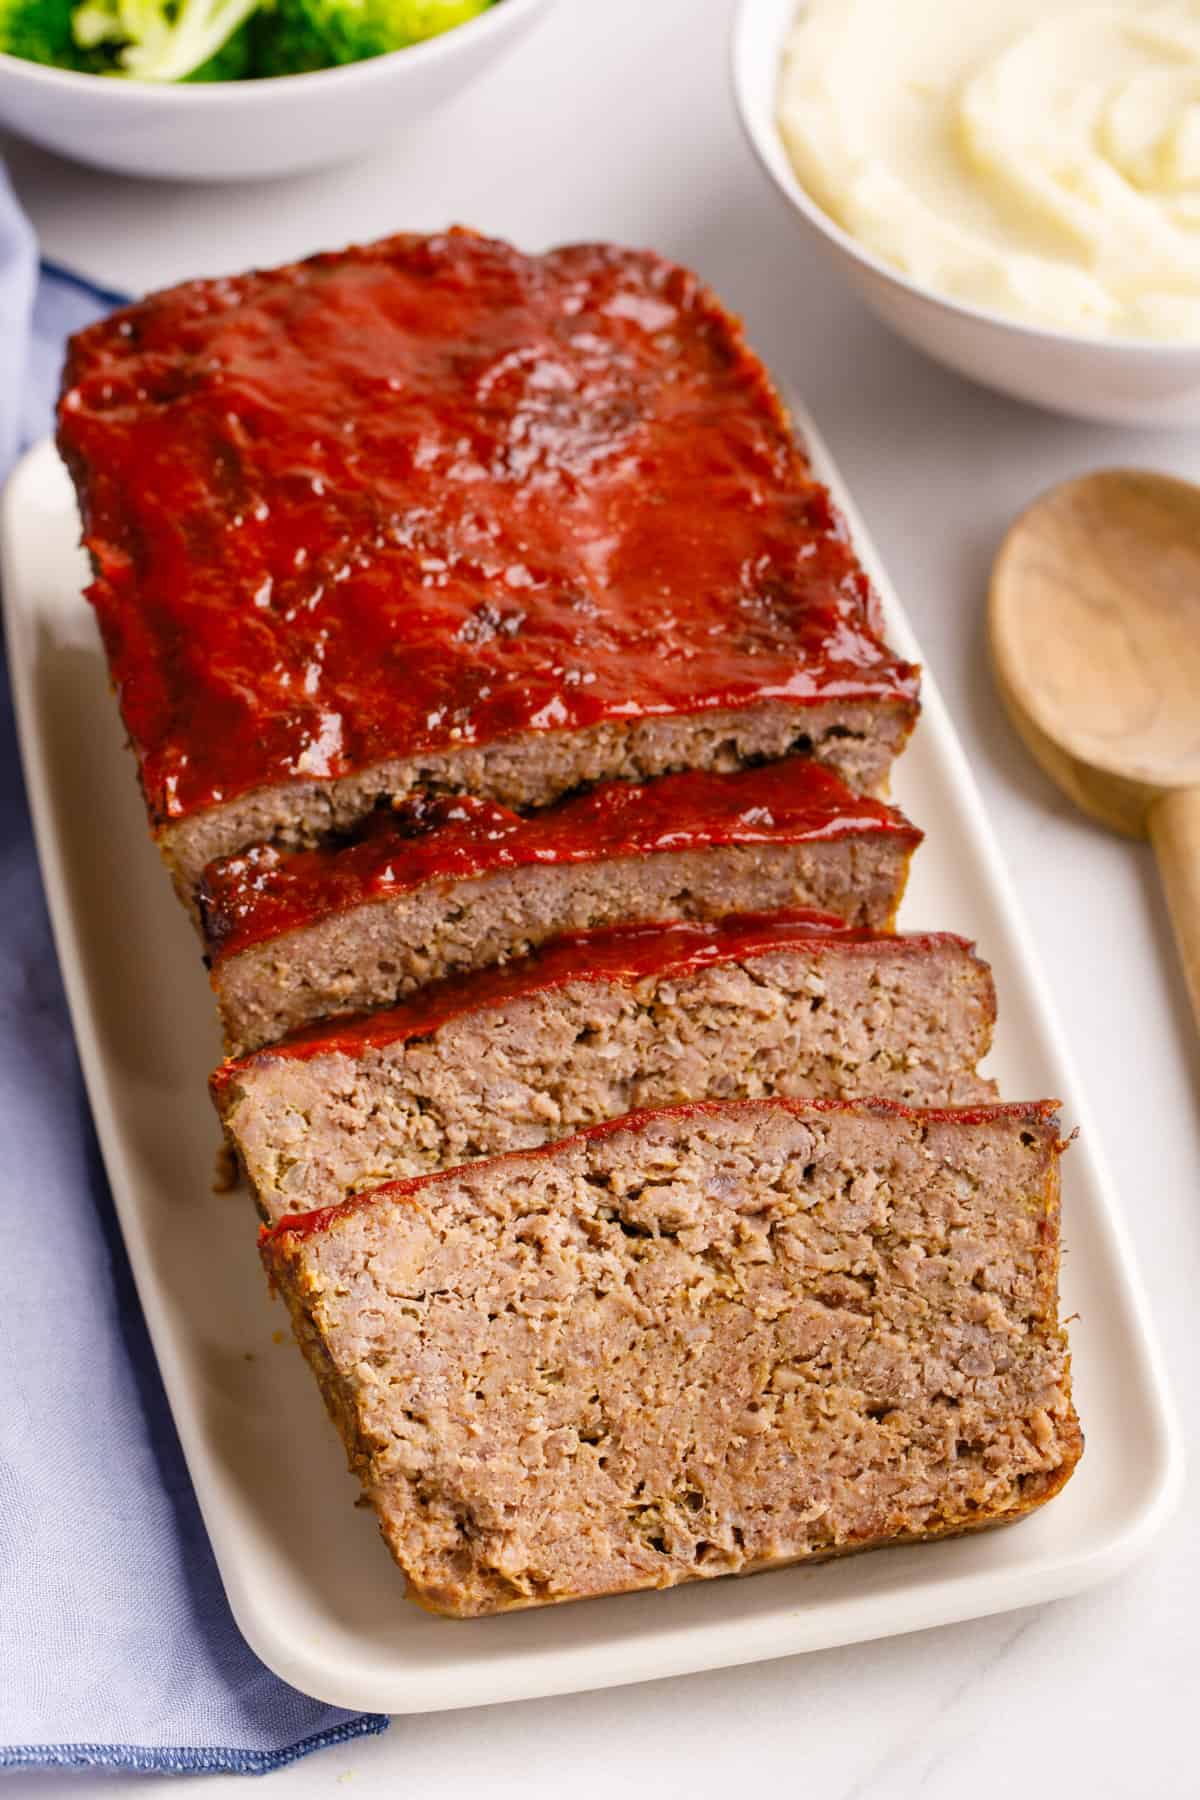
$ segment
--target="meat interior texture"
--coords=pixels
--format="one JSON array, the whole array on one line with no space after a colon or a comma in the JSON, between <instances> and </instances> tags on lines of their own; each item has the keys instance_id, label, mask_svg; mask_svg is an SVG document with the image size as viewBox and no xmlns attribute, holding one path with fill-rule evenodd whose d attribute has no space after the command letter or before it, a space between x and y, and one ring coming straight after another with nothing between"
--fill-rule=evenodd
<instances>
[{"instance_id":1,"label":"meat interior texture","mask_svg":"<svg viewBox=\"0 0 1200 1800\"><path fill-rule=\"evenodd\" d=\"M880 928L891 924L906 878L911 847L890 837L883 842L855 839L780 847L731 846L584 865L529 867L460 884L448 895L441 884L325 916L312 924L217 961L211 975L230 1054L243 1054L321 1019L387 1005L425 983L526 953L560 933L641 920L708 920L761 907L811 907L843 913L851 923Z\"/></svg>"},{"instance_id":2,"label":"meat interior texture","mask_svg":"<svg viewBox=\"0 0 1200 1800\"><path fill-rule=\"evenodd\" d=\"M690 772L644 784L610 783L528 818L475 799L434 799L396 824L384 818L345 848L286 854L270 848L212 866L205 874L202 907L216 993L231 1053L242 1054L324 1017L385 1006L424 983L521 955L559 934L645 920L711 919L755 910L817 908L855 925L886 927L895 915L918 833L896 809L854 793L807 758L724 775Z\"/></svg>"},{"instance_id":3,"label":"meat interior texture","mask_svg":"<svg viewBox=\"0 0 1200 1800\"><path fill-rule=\"evenodd\" d=\"M798 755L810 756L861 794L886 794L892 762L904 746L915 722L916 702L868 706L838 701L805 705L764 703L743 712L607 723L576 732L545 733L466 750L393 759L337 780L287 782L195 813L161 828L157 839L182 901L194 913L198 889L209 864L262 843L307 849L356 831L380 804L400 804L429 792L481 797L520 811L545 807L590 784L619 780L637 783L690 770L724 773Z\"/></svg>"},{"instance_id":4,"label":"meat interior texture","mask_svg":"<svg viewBox=\"0 0 1200 1800\"><path fill-rule=\"evenodd\" d=\"M736 321L694 275L648 252L581 244L534 257L466 231L403 236L277 269L179 286L122 309L72 340L60 403L59 444L76 483L95 577L91 590L153 825L188 894L206 862L267 839L306 843L347 826L383 799L432 784L517 805L544 804L583 781L652 776L685 766L723 767L808 746L875 787L916 717L917 672L881 642L875 597L836 512L794 441L786 412Z\"/></svg>"},{"instance_id":5,"label":"meat interior texture","mask_svg":"<svg viewBox=\"0 0 1200 1800\"><path fill-rule=\"evenodd\" d=\"M421 1604L459 1617L679 1582L1000 1524L1040 1505L1068 1479L1083 1443L1070 1399L1067 1342L1056 1321L1058 1241L1057 1119L1048 1105L921 1115L870 1103L825 1105L777 1101L638 1115L548 1147L408 1183L277 1228L262 1247L384 1536Z\"/></svg>"},{"instance_id":6,"label":"meat interior texture","mask_svg":"<svg viewBox=\"0 0 1200 1800\"><path fill-rule=\"evenodd\" d=\"M201 906L207 949L218 959L365 901L395 896L438 883L449 889L474 877L530 866L586 864L728 845L748 846L807 843L857 836L891 836L912 846L921 835L897 809L854 791L809 758L795 757L740 771L685 771L646 783L609 782L566 797L556 805L524 815L478 796L427 795L374 814L349 839L307 852L290 852L266 845L209 866L202 885Z\"/></svg>"},{"instance_id":7,"label":"meat interior texture","mask_svg":"<svg viewBox=\"0 0 1200 1800\"><path fill-rule=\"evenodd\" d=\"M994 1084L975 1072L989 1045L995 1004L990 972L964 941L950 937L872 937L766 921L585 935L536 958L426 992L404 1009L310 1032L299 1044L224 1065L213 1079L213 1097L263 1216L270 1222L383 1183L546 1142L576 1129L641 1108L712 1099L874 1095L931 1106L994 1098ZM715 958L708 966L687 966L704 952ZM607 957L617 971L598 979Z\"/></svg>"}]
</instances>

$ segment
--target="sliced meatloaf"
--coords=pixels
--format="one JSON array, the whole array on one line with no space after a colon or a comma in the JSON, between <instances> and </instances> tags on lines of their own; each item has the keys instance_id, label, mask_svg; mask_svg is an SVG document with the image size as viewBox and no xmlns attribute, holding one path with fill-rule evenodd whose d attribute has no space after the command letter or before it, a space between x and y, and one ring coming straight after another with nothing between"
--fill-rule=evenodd
<instances>
[{"instance_id":1,"label":"sliced meatloaf","mask_svg":"<svg viewBox=\"0 0 1200 1800\"><path fill-rule=\"evenodd\" d=\"M796 444L783 405L736 321L692 274L648 252L585 244L531 256L466 231L404 236L237 278L189 282L120 310L71 340L59 411L59 443L79 493L95 606L154 831L187 896L207 862L265 840L307 845L350 825L378 802L424 788L473 792L518 808L548 803L584 782L717 767L809 748L865 789L876 790L916 717L917 673L882 642L875 598L838 514Z\"/></svg>"},{"instance_id":2,"label":"sliced meatloaf","mask_svg":"<svg viewBox=\"0 0 1200 1800\"><path fill-rule=\"evenodd\" d=\"M884 928L894 916L918 833L895 809L850 791L829 771L809 759L797 758L731 774L683 773L646 784L610 783L526 817L473 797L444 797L401 812L374 815L367 830L347 847L288 853L268 846L209 867L199 896L214 984L231 1054L242 1054L324 1017L369 1010L452 972L494 964L569 931L641 920L706 919L759 909L815 907L857 925Z\"/></svg>"},{"instance_id":3,"label":"sliced meatloaf","mask_svg":"<svg viewBox=\"0 0 1200 1800\"><path fill-rule=\"evenodd\" d=\"M875 1103L773 1100L637 1113L552 1145L381 1188L338 1207L282 1221L261 1248L386 1541L422 1606L466 1617L725 1574L894 1543L932 1539L1017 1519L1059 1492L1083 1447L1070 1396L1068 1346L1057 1317L1059 1131L1052 1103L938 1112Z\"/></svg>"},{"instance_id":4,"label":"sliced meatloaf","mask_svg":"<svg viewBox=\"0 0 1200 1800\"><path fill-rule=\"evenodd\" d=\"M214 1102L264 1218L271 1222L382 1183L545 1142L577 1128L638 1109L706 1099L872 1095L937 1106L994 1096L994 1085L974 1072L989 1044L996 1006L990 971L965 940L947 934L894 936L846 930L834 919L802 914L612 929L557 939L537 954L431 987L393 1009L315 1028L217 1069L211 1084Z\"/></svg>"}]
</instances>

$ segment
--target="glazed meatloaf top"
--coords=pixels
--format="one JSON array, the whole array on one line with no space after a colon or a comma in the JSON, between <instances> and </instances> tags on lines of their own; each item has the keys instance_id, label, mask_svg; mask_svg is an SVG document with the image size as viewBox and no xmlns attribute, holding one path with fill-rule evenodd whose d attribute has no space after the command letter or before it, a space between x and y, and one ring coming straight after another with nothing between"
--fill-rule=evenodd
<instances>
[{"instance_id":1,"label":"glazed meatloaf top","mask_svg":"<svg viewBox=\"0 0 1200 1800\"><path fill-rule=\"evenodd\" d=\"M849 927L835 915L802 909L793 913L743 914L714 920L635 924L565 934L525 958L437 982L395 1006L354 1017L331 1019L300 1031L248 1057L226 1059L209 1078L215 1095L237 1080L248 1066L286 1059L300 1062L336 1053L356 1060L372 1051L428 1037L452 1021L470 1014L502 1009L515 1000L581 982L634 988L648 979L677 980L707 969L804 948L830 946L840 954L888 952L919 957L938 944L949 943L968 953L975 947L967 940L950 933L887 934Z\"/></svg>"},{"instance_id":2,"label":"glazed meatloaf top","mask_svg":"<svg viewBox=\"0 0 1200 1800\"><path fill-rule=\"evenodd\" d=\"M437 796L371 815L357 839L345 846L287 853L267 844L210 865L201 884L200 903L206 939L213 963L335 913L396 896L433 882L457 883L521 866L597 862L728 845L781 845L842 839L865 833L895 840L911 851L923 835L895 808L850 790L822 765L803 757L729 774L687 772L644 784L608 783L525 817L473 796Z\"/></svg>"},{"instance_id":3,"label":"glazed meatloaf top","mask_svg":"<svg viewBox=\"0 0 1200 1800\"><path fill-rule=\"evenodd\" d=\"M406 235L270 271L182 285L119 311L72 340L60 405L59 442L80 494L97 613L152 819L159 826L284 783L333 781L389 760L656 716L697 715L772 703L800 709L836 697L915 707L916 672L882 644L872 592L833 506L794 443L784 408L734 320L696 277L652 254L589 244L532 256L464 231L429 237Z\"/></svg>"}]
</instances>

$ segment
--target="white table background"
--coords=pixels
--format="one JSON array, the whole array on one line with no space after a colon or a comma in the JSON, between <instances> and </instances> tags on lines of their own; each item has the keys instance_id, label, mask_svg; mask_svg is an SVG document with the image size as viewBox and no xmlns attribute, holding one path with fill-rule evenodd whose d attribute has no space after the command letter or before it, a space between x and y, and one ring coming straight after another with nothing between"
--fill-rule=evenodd
<instances>
[{"instance_id":1,"label":"white table background","mask_svg":"<svg viewBox=\"0 0 1200 1800\"><path fill-rule=\"evenodd\" d=\"M725 50L733 0L561 0L515 57L445 111L353 166L277 183L203 188L129 181L75 168L14 142L2 146L47 255L122 290L264 264L395 230L466 222L531 248L592 236L648 244L699 269L746 318L753 342L812 406L889 567L955 718L1030 919L1137 1242L1192 1447L1200 1436L1197 1300L1200 1295L1200 1059L1148 850L1110 838L1073 815L1011 737L991 687L984 647L984 603L989 562L1008 519L1045 486L1095 466L1138 463L1200 478L1200 436L1109 430L1046 416L965 384L891 338L809 251L741 140L728 89ZM1191 1800L1200 1793L1195 1711L1200 1660L1200 1560L1190 1487L1183 1509L1145 1561L1118 1582L1071 1601L887 1642L609 1692L396 1721L386 1737L340 1746L266 1780L293 1800L349 1788L357 1796L438 1794L438 1800L797 1793L825 1800L1000 1800L1085 1795L1092 1800ZM157 1782L75 1774L10 1776L8 1789L39 1796L142 1794ZM248 1791L230 1777L204 1783L206 1800Z\"/></svg>"}]
</instances>

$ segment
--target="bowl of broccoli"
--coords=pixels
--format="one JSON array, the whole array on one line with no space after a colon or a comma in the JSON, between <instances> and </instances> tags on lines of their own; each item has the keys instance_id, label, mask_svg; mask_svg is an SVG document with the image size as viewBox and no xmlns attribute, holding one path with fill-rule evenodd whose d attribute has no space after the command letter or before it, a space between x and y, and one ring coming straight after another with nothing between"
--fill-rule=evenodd
<instances>
[{"instance_id":1,"label":"bowl of broccoli","mask_svg":"<svg viewBox=\"0 0 1200 1800\"><path fill-rule=\"evenodd\" d=\"M515 44L549 0L0 0L0 124L75 160L131 174L199 180L237 180L290 173L355 156L406 121L434 110Z\"/></svg>"}]
</instances>

